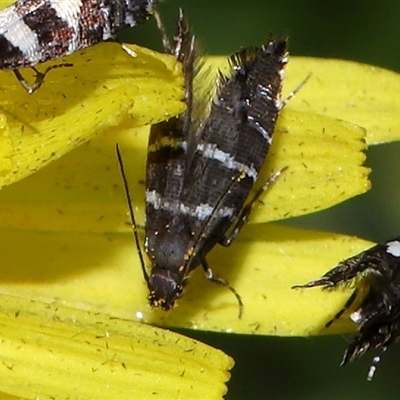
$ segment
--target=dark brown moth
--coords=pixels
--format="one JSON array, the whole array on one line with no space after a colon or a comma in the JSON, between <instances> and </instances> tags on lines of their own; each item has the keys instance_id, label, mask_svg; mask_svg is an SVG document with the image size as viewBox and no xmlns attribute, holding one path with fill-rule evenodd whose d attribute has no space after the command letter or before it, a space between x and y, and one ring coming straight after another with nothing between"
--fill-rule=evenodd
<instances>
[{"instance_id":1,"label":"dark brown moth","mask_svg":"<svg viewBox=\"0 0 400 400\"><path fill-rule=\"evenodd\" d=\"M280 97L283 73L288 57L286 39L270 40L263 46L246 48L230 57L230 71L227 75L219 74L217 92L212 100L208 115L200 120L196 119L196 110L204 106L194 93L193 84L198 69L195 41L181 13L178 23L178 31L173 52L184 67L187 110L181 115L152 127L149 139L146 180L146 203L145 248L151 263L151 272L147 273L143 262L143 273L149 289L149 300L151 305L168 311L182 294L191 272L200 265L203 269L206 278L227 287L236 295L242 313L242 300L233 288L223 279L215 275L206 260L207 254L218 244L228 246L236 237L248 218L253 203L264 190L279 176L279 171L252 197L250 193L255 186L259 173L268 153L279 112L284 104Z\"/></svg>"},{"instance_id":2,"label":"dark brown moth","mask_svg":"<svg viewBox=\"0 0 400 400\"><path fill-rule=\"evenodd\" d=\"M294 288L306 288L320 286L324 289L331 290L351 283L355 280L366 287L367 293L356 310L351 313L350 318L358 326L358 334L353 338L344 355L341 365L355 360L372 348L380 351L374 358L366 379L372 380L378 363L383 353L387 350L388 346L397 340L400 336L400 237L396 237L385 242L379 244L343 261L320 278L303 285L298 285ZM360 290L356 288L352 295L341 310L325 326L329 326L354 304Z\"/></svg>"}]
</instances>

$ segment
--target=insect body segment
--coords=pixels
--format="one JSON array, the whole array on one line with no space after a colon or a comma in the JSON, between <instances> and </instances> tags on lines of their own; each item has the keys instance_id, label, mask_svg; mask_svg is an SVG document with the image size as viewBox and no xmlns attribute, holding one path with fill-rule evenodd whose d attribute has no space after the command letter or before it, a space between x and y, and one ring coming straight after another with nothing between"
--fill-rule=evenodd
<instances>
[{"instance_id":1,"label":"insect body segment","mask_svg":"<svg viewBox=\"0 0 400 400\"><path fill-rule=\"evenodd\" d=\"M381 243L366 250L357 255L343 261L337 266L318 279L296 287L300 288L307 287L321 286L325 289L333 289L350 283L355 279L361 279L366 286L367 294L358 307L350 316L351 320L358 325L358 334L354 337L344 355L342 365L354 360L361 356L370 349L380 349L381 353L385 352L390 344L397 340L400 335L400 236L386 242ZM331 325L346 309L350 308L357 295L357 288L344 307L333 320L327 322L327 326ZM380 359L380 355L374 358L368 374L368 380L372 379L378 363Z\"/></svg>"}]
</instances>

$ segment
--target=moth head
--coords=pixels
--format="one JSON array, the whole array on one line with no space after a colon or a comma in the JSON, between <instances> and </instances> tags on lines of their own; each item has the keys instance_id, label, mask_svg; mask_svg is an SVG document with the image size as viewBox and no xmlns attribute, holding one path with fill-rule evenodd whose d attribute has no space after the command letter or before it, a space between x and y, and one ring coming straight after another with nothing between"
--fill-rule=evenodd
<instances>
[{"instance_id":1,"label":"moth head","mask_svg":"<svg viewBox=\"0 0 400 400\"><path fill-rule=\"evenodd\" d=\"M163 311L168 311L174 306L175 300L182 296L183 292L183 283L180 275L167 270L159 270L148 277L148 287L150 292L148 299L152 307L160 307Z\"/></svg>"}]
</instances>

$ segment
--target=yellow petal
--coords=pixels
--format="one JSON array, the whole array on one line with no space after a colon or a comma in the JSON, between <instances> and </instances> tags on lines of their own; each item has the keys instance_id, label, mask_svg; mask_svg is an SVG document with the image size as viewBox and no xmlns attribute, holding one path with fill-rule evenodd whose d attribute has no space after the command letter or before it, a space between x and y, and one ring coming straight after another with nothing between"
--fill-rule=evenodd
<instances>
[{"instance_id":1,"label":"yellow petal","mask_svg":"<svg viewBox=\"0 0 400 400\"><path fill-rule=\"evenodd\" d=\"M350 198L363 193L370 189L370 183L368 179L369 169L363 166L365 159L363 151L365 147L365 131L355 125L320 115L294 111L289 108L283 111L278 122L270 152L267 157L267 164L261 180L265 182L272 172L288 167L269 190L265 192L261 198L262 205L255 206L251 216L250 222L266 222L306 214L330 207Z\"/></svg>"},{"instance_id":2,"label":"yellow petal","mask_svg":"<svg viewBox=\"0 0 400 400\"><path fill-rule=\"evenodd\" d=\"M400 85L400 74L381 68L361 63L331 59L322 59L307 57L292 57L288 65L285 86L286 90L292 90L307 74L312 73L311 77L295 98L290 101L290 105L297 110L317 113L351 122L363 127L367 130L366 140L369 145L392 141L400 139L400 93L398 89Z\"/></svg>"},{"instance_id":3,"label":"yellow petal","mask_svg":"<svg viewBox=\"0 0 400 400\"><path fill-rule=\"evenodd\" d=\"M86 399L141 399L154 398L155 394L167 399L201 399L207 392L207 398L221 399L227 390L224 384L229 377L228 371L233 365L233 360L221 352L196 341L174 333L130 321L92 312L66 308L60 305L48 304L0 294L0 322L2 329L2 366L0 370L1 390L11 395L29 399L35 398L46 399L63 398Z\"/></svg>"},{"instance_id":4,"label":"yellow petal","mask_svg":"<svg viewBox=\"0 0 400 400\"><path fill-rule=\"evenodd\" d=\"M0 9L6 8L8 6L16 2L14 1L16 0L1 0L0 5Z\"/></svg>"},{"instance_id":5,"label":"yellow petal","mask_svg":"<svg viewBox=\"0 0 400 400\"><path fill-rule=\"evenodd\" d=\"M130 187L139 223L144 222L144 194L145 164L148 128L138 130L118 127L85 145L20 183L3 189L0 194L0 227L40 230L114 232L130 229L125 225L127 206L115 154L115 143L119 142L128 174ZM364 159L362 139L365 131L343 122L320 116L288 110L283 111L264 173L265 179L274 171L288 167L279 179L264 195L263 204L258 203L250 221L254 222L278 220L286 217L300 215L329 207L369 189L368 169L362 166Z\"/></svg>"},{"instance_id":6,"label":"yellow petal","mask_svg":"<svg viewBox=\"0 0 400 400\"><path fill-rule=\"evenodd\" d=\"M2 89L0 93L0 187L7 185L30 174L96 135L105 134L117 126L121 130L158 122L184 110L184 104L179 100L183 97L181 67L172 56L161 54L135 46L130 46L137 56L133 57L127 54L118 43L103 43L83 52L55 62L40 65L38 70L43 70L49 65L65 62L74 63L72 68L60 68L50 71L40 89L31 95L24 90L11 71L0 71ZM23 69L24 76L29 76L29 70Z\"/></svg>"},{"instance_id":7,"label":"yellow petal","mask_svg":"<svg viewBox=\"0 0 400 400\"><path fill-rule=\"evenodd\" d=\"M146 128L110 133L97 138L23 181L2 190L0 194L0 221L4 239L0 245L4 268L0 273L8 283L1 286L1 292L52 302L57 298L68 306L104 312L124 318L131 318L139 312L143 314L146 321L153 321L152 312L147 304L147 288L141 273L139 262L126 215L127 207L115 156L115 142L118 141L125 161L137 219L143 222L144 192L144 172L146 144ZM344 257L339 251L326 250L329 262L324 261L324 255L316 256L316 245L329 237L324 234L322 239L316 237L317 242L302 240L303 232L299 231L296 241L309 253L310 275L294 280L292 271L283 273L289 279L282 284L274 268L267 268L263 264L280 266L288 263L287 259L269 260L268 245L279 249L279 254L285 254L285 241L290 241L294 234L289 232L288 238L276 228L252 223L248 230L256 229L253 251L249 239L240 247L242 236L232 249L218 249L211 255L210 264L239 291L245 304L245 318L240 322L237 317L237 305L231 293L206 281L200 269L195 274L179 307L168 314L155 312L155 322L180 326L239 332L254 332L254 324L261 324L260 334L300 335L321 330L327 319L325 302L317 321L307 318L307 326L303 326L304 314L298 314L300 300L321 291L311 290L306 294L289 289L293 284L305 282L319 275ZM266 172L288 166L284 174L266 195L265 205L257 210L254 220L278 218L332 205L332 199L347 198L350 190L365 191L367 170L360 166L364 160L362 139L364 130L327 118L287 110L283 112L277 135L278 150L271 149L271 162ZM260 299L270 292L267 299L275 299L262 312L267 322L263 322L259 307ZM349 293L339 295L331 307L338 306ZM273 276L252 275L249 271L255 268ZM295 252L291 250L289 259L292 267L296 264ZM263 284L257 291L253 291L252 279ZM260 253L265 254L262 262L250 258ZM285 300L285 296L294 296L290 307ZM294 192L291 185L296 185L301 196ZM274 240L275 234L280 235L279 246ZM302 124L316 128L302 129ZM267 196L275 196L274 204ZM264 292L264 283L271 288ZM276 285L278 294L273 293ZM250 261L242 262L248 256ZM353 183L354 188L346 189Z\"/></svg>"},{"instance_id":8,"label":"yellow petal","mask_svg":"<svg viewBox=\"0 0 400 400\"><path fill-rule=\"evenodd\" d=\"M125 160L137 218L139 222L143 221L144 193L145 135L142 130L100 136L23 181L2 190L0 194L0 219L3 239L0 245L3 263L0 272L3 279L2 292L50 302L58 298L66 305L104 312L124 318L131 318L140 311L146 320L152 321L152 312L147 304L147 288L142 275L126 214L127 206L115 157L114 142L118 141ZM210 256L210 265L223 277L229 280L242 296L245 304L245 316L242 322L237 319L237 305L231 293L206 281L200 268L196 272L179 307L170 313L155 312L155 322L206 329L241 332L253 332L256 323L264 326L257 331L261 334L300 335L318 331L334 312L327 313L325 297L331 299L332 309L340 307L349 293L321 294L321 290L293 291L290 287L316 277L353 252L355 247L367 247L363 241L347 247L335 235L330 245L330 235L313 233L315 241L302 231L285 233L286 229L262 224L250 224L231 249L218 248ZM326 151L322 151L324 144L310 139L308 132L290 128L290 110L286 110L288 118L282 120L292 136L284 130L280 135L295 138L293 144L283 148L300 148L309 162L303 185L313 188L303 192L309 204L324 204L324 190L316 197L313 192L323 181L318 171L324 170L331 146L340 145L342 153L353 151L343 162L355 162L354 171L362 160L360 130L343 130L357 144L351 151L338 139L327 140ZM278 200L274 207L270 206L271 199L265 202L267 219L280 212L280 203L290 206L285 183L290 181L290 168L295 174L300 162L292 167L289 163L288 176L273 186L267 195L274 194ZM304 299L303 307L318 292L322 299L320 313L315 312L316 321L308 318L304 327L304 315L297 306ZM347 190L341 186L346 177L339 174L330 189L339 195ZM303 252L308 252L306 262L310 269L306 275L296 275L296 271L308 271L297 261ZM262 320L259 303L265 296L271 306L261 310L267 321ZM283 157L282 166L287 162L296 162L296 157ZM255 292L253 281L262 284ZM292 240L297 246L295 251L290 248ZM287 265L287 271L280 273L282 265ZM274 252L284 258L273 259ZM337 167L332 161L332 176ZM254 232L247 240L245 232ZM320 254L315 250L319 247L324 247ZM290 250L284 250L288 242ZM281 281L283 275L287 281Z\"/></svg>"},{"instance_id":9,"label":"yellow petal","mask_svg":"<svg viewBox=\"0 0 400 400\"><path fill-rule=\"evenodd\" d=\"M244 304L244 314L241 320L237 318L238 307L234 297L227 289L207 283L200 270L192 279L185 296L177 309L170 313L160 312L146 313L144 318L152 323L195 328L195 329L264 335L291 336L305 336L329 333L340 333L354 331L356 327L345 317L332 325L329 329L325 329L325 325L344 305L352 292L351 288L327 292L319 288L309 289L290 289L293 285L305 283L322 275L339 261L370 247L372 243L353 237L323 232L296 229L272 224L253 224L246 227L230 249L218 247L209 258L209 263L219 276L226 278L241 296Z\"/></svg>"},{"instance_id":10,"label":"yellow petal","mask_svg":"<svg viewBox=\"0 0 400 400\"><path fill-rule=\"evenodd\" d=\"M241 296L244 304L244 314L242 319L238 319L238 305L230 290L207 281L201 269L197 269L191 278L183 298L178 301L178 307L167 313L160 310L152 310L147 303L148 291L141 272L137 252L129 232L119 234L113 233L39 232L9 230L3 231L0 252L2 256L0 293L40 300L129 319L136 319L161 325L228 332L292 336L319 334L324 331L324 324L342 308L351 293L349 288L332 292L324 292L319 288L300 290L291 289L292 285L305 283L320 276L341 260L371 246L370 242L347 236L289 228L273 224L251 224L246 227L232 246L227 249L218 245L208 258L209 264L217 274L228 280ZM333 325L327 333L348 331L354 328L347 318Z\"/></svg>"}]
</instances>

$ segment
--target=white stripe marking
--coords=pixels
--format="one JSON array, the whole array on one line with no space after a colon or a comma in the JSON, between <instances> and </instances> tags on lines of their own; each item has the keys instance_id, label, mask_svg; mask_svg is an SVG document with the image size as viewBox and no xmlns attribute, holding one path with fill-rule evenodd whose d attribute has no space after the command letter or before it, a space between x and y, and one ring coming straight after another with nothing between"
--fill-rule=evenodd
<instances>
[{"instance_id":1,"label":"white stripe marking","mask_svg":"<svg viewBox=\"0 0 400 400\"><path fill-rule=\"evenodd\" d=\"M388 242L386 245L386 252L390 254L395 257L400 257L400 242L398 241L391 241L393 242Z\"/></svg>"},{"instance_id":2,"label":"white stripe marking","mask_svg":"<svg viewBox=\"0 0 400 400\"><path fill-rule=\"evenodd\" d=\"M208 219L212 214L214 212L214 208L207 204L202 203L194 208L196 209L192 209L182 203L180 208L183 213L190 216L203 221ZM228 207L224 207L217 210L216 216L223 217L229 217L233 215L233 209Z\"/></svg>"},{"instance_id":3,"label":"white stripe marking","mask_svg":"<svg viewBox=\"0 0 400 400\"><path fill-rule=\"evenodd\" d=\"M155 190L149 191L146 190L146 203L152 204L155 209L160 209L161 207L162 201L161 203L161 198L157 192Z\"/></svg>"},{"instance_id":4,"label":"white stripe marking","mask_svg":"<svg viewBox=\"0 0 400 400\"><path fill-rule=\"evenodd\" d=\"M39 43L35 34L24 22L17 13L16 14L11 6L10 8L3 10L0 14L0 35L10 42L13 46L21 51L28 62L34 65L41 61L42 57Z\"/></svg>"},{"instance_id":5,"label":"white stripe marking","mask_svg":"<svg viewBox=\"0 0 400 400\"><path fill-rule=\"evenodd\" d=\"M253 126L257 131L257 132L261 134L261 135L268 143L270 146L272 143L272 138L269 132L263 128L263 126L251 116L248 116L247 118L249 122L251 122Z\"/></svg>"},{"instance_id":6,"label":"white stripe marking","mask_svg":"<svg viewBox=\"0 0 400 400\"><path fill-rule=\"evenodd\" d=\"M69 27L73 30L73 35L69 42L67 54L70 54L76 51L80 34L79 25L80 16L82 4L82 0L70 0L66 1L54 0L50 0L51 7L55 10L58 17L67 23Z\"/></svg>"},{"instance_id":7,"label":"white stripe marking","mask_svg":"<svg viewBox=\"0 0 400 400\"><path fill-rule=\"evenodd\" d=\"M111 31L110 18L110 13L108 8L103 8L101 11L102 15L103 13L103 18L105 22L105 24L103 27L103 40L107 40L111 38L113 36ZM133 57L136 57L136 52L135 54L133 50L131 50L131 53L129 52L125 49L125 51Z\"/></svg>"},{"instance_id":8,"label":"white stripe marking","mask_svg":"<svg viewBox=\"0 0 400 400\"><path fill-rule=\"evenodd\" d=\"M161 196L154 190L152 191L146 191L146 202L154 207L155 210L160 210L160 209L174 213L180 212L191 217L198 219L203 221L208 219L212 214L214 212L214 208L207 204L202 204L198 205L194 208L185 205L179 201L175 202L171 202L163 201ZM224 217L231 217L233 214L233 209L229 207L224 207L219 209L215 216Z\"/></svg>"},{"instance_id":9,"label":"white stripe marking","mask_svg":"<svg viewBox=\"0 0 400 400\"><path fill-rule=\"evenodd\" d=\"M250 167L238 162L229 154L217 148L217 144L207 143L201 143L197 145L197 150L202 153L206 157L218 161L222 164L227 168L231 170L239 171L243 171L246 175L256 181L258 173L252 165Z\"/></svg>"},{"instance_id":10,"label":"white stripe marking","mask_svg":"<svg viewBox=\"0 0 400 400\"><path fill-rule=\"evenodd\" d=\"M360 310L358 310L354 312L350 315L350 319L355 323L360 323L362 319L362 315Z\"/></svg>"}]
</instances>

